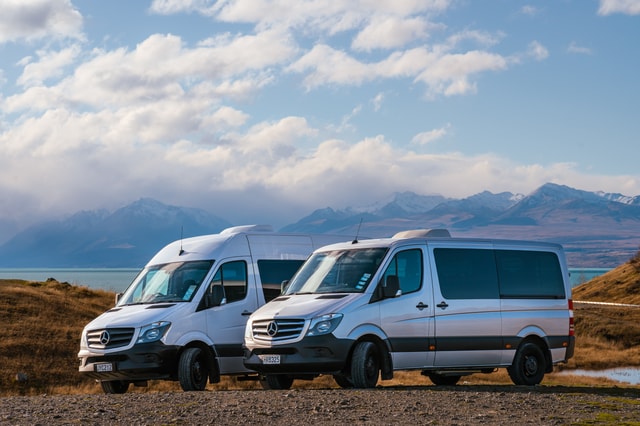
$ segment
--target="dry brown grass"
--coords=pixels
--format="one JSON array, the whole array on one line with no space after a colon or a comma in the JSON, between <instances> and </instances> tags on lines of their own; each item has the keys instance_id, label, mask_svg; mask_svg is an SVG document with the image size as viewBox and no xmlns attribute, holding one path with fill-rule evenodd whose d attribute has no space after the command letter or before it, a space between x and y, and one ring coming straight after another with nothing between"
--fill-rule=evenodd
<instances>
[{"instance_id":1,"label":"dry brown grass","mask_svg":"<svg viewBox=\"0 0 640 426\"><path fill-rule=\"evenodd\" d=\"M114 293L94 290L55 281L43 282L31 282L19 280L0 280L0 359L0 395L71 394L102 393L100 386L92 380L83 378L78 372L77 354L81 331L85 324L113 305ZM575 355L563 369L601 369L624 366L640 366L640 309L603 307L576 304L575 313L577 344ZM635 255L635 260L576 288L573 300L589 300L640 304L640 255ZM544 384L584 385L607 384L608 380L555 373L545 376ZM491 374L479 374L463 377L460 383L477 384L507 384L512 383L503 369ZM430 384L429 380L418 372L397 372L393 381L380 382L384 386L405 386ZM208 385L211 390L260 389L260 384L254 381L239 381L233 377L224 377L220 384ZM312 381L296 381L296 388L337 388L331 376L324 376ZM131 392L150 392L181 389L176 382L151 382L147 388L131 388ZM26 375L27 381L16 380L19 373Z\"/></svg>"}]
</instances>

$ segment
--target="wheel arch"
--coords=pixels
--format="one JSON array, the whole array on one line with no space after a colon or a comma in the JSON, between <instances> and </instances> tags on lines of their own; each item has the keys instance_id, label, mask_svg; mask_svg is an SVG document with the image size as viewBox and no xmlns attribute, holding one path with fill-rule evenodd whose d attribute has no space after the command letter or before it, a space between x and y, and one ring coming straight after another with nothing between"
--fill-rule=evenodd
<instances>
[{"instance_id":1,"label":"wheel arch","mask_svg":"<svg viewBox=\"0 0 640 426\"><path fill-rule=\"evenodd\" d=\"M178 353L178 358L179 360L185 350L189 348L198 348L202 350L206 355L206 359L209 376L209 381L211 384L220 382L220 370L219 366L218 357L213 346L208 346L205 342L198 340L194 340L181 347Z\"/></svg>"},{"instance_id":2,"label":"wheel arch","mask_svg":"<svg viewBox=\"0 0 640 426\"><path fill-rule=\"evenodd\" d=\"M370 342L375 345L381 357L381 380L389 380L393 378L393 364L389 346L386 339L382 339L376 334L366 334L361 336L356 340L353 343L349 351L345 367L345 371L350 371L351 367L354 349L360 342Z\"/></svg>"},{"instance_id":3,"label":"wheel arch","mask_svg":"<svg viewBox=\"0 0 640 426\"><path fill-rule=\"evenodd\" d=\"M523 337L517 348L516 352L523 345L527 343L533 343L537 345L541 350L544 356L545 360L545 373L550 373L553 371L553 367L552 358L547 339L544 337L535 333L531 333Z\"/></svg>"}]
</instances>

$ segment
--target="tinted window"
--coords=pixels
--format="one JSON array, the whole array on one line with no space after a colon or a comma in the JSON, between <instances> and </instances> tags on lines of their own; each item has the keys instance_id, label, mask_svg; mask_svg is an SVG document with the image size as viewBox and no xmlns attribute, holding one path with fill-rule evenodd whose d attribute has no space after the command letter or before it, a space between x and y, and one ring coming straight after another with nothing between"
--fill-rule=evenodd
<instances>
[{"instance_id":1,"label":"tinted window","mask_svg":"<svg viewBox=\"0 0 640 426\"><path fill-rule=\"evenodd\" d=\"M421 288L423 272L422 253L420 249L413 249L400 252L395 255L384 274L384 280L389 275L393 275L398 276L400 287L402 294L411 293Z\"/></svg>"},{"instance_id":2,"label":"tinted window","mask_svg":"<svg viewBox=\"0 0 640 426\"><path fill-rule=\"evenodd\" d=\"M448 299L490 299L499 297L497 275L493 250L479 249L435 248L434 253L438 278L442 295Z\"/></svg>"},{"instance_id":3,"label":"tinted window","mask_svg":"<svg viewBox=\"0 0 640 426\"><path fill-rule=\"evenodd\" d=\"M500 289L501 297L508 298L564 298L565 294L563 281L559 261L556 254L551 252L503 250L496 250L496 259L500 282Z\"/></svg>"},{"instance_id":4,"label":"tinted window","mask_svg":"<svg viewBox=\"0 0 640 426\"><path fill-rule=\"evenodd\" d=\"M290 279L304 262L304 260L258 260L257 264L265 300L267 302L280 295L282 282Z\"/></svg>"},{"instance_id":5,"label":"tinted window","mask_svg":"<svg viewBox=\"0 0 640 426\"><path fill-rule=\"evenodd\" d=\"M211 288L215 285L221 285L223 286L227 303L229 303L246 298L247 290L247 269L245 261L233 261L221 265L211 282L209 287Z\"/></svg>"}]
</instances>

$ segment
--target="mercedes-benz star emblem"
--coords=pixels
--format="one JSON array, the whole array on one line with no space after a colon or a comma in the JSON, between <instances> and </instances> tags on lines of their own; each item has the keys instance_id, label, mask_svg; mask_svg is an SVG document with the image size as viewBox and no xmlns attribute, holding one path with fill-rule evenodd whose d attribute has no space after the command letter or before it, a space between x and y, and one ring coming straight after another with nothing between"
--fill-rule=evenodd
<instances>
[{"instance_id":1,"label":"mercedes-benz star emblem","mask_svg":"<svg viewBox=\"0 0 640 426\"><path fill-rule=\"evenodd\" d=\"M276 322L275 321L271 321L267 326L267 333L270 337L274 337L278 332L278 326Z\"/></svg>"},{"instance_id":2,"label":"mercedes-benz star emblem","mask_svg":"<svg viewBox=\"0 0 640 426\"><path fill-rule=\"evenodd\" d=\"M108 331L106 330L100 334L100 342L101 344L106 346L109 343L110 339L110 335Z\"/></svg>"}]
</instances>

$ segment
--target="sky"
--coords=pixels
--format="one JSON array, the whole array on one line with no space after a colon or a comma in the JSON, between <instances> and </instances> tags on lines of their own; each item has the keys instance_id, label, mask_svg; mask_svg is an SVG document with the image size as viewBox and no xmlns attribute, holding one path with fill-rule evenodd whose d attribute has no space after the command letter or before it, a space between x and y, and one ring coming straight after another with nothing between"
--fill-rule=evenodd
<instances>
[{"instance_id":1,"label":"sky","mask_svg":"<svg viewBox=\"0 0 640 426\"><path fill-rule=\"evenodd\" d=\"M0 236L48 218L61 218L81 210L116 209L146 196L167 204L203 208L235 224L269 223L282 227L320 208L370 205L403 191L460 198L484 191L528 194L548 181L584 190L640 195L640 76L640 0L349 0L0 0Z\"/></svg>"}]
</instances>

